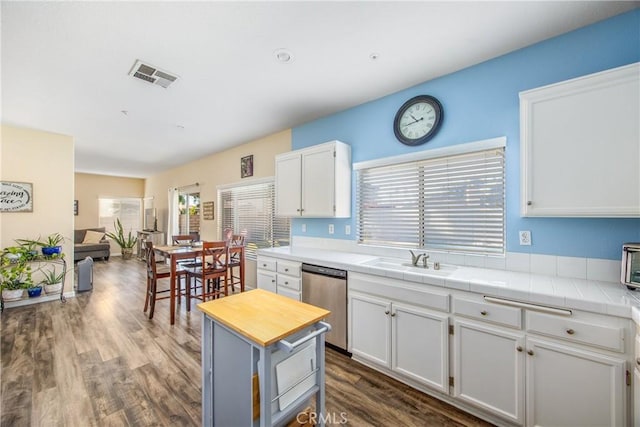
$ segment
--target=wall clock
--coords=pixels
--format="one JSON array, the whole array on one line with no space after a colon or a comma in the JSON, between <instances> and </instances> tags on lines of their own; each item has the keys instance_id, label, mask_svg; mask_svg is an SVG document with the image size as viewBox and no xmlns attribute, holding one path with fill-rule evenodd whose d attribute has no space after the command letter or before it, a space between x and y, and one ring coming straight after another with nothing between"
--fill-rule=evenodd
<instances>
[{"instance_id":1,"label":"wall clock","mask_svg":"<svg viewBox=\"0 0 640 427\"><path fill-rule=\"evenodd\" d=\"M400 108L396 114L393 125L395 135L401 143L411 146L416 146L425 143L433 137L439 129L442 122L443 114L442 106L436 98L428 95L420 95L406 101Z\"/></svg>"}]
</instances>

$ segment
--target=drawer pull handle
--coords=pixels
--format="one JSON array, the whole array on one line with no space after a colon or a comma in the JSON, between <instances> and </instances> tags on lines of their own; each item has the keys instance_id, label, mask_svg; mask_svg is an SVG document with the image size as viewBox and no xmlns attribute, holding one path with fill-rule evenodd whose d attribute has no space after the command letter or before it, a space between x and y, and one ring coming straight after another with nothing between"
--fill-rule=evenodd
<instances>
[{"instance_id":1,"label":"drawer pull handle","mask_svg":"<svg viewBox=\"0 0 640 427\"><path fill-rule=\"evenodd\" d=\"M567 334L572 335L576 332L574 330L570 328L571 329L567 329L566 332Z\"/></svg>"},{"instance_id":2,"label":"drawer pull handle","mask_svg":"<svg viewBox=\"0 0 640 427\"><path fill-rule=\"evenodd\" d=\"M385 310L385 315L387 315L391 312L389 310Z\"/></svg>"},{"instance_id":3,"label":"drawer pull handle","mask_svg":"<svg viewBox=\"0 0 640 427\"><path fill-rule=\"evenodd\" d=\"M284 269L286 273L287 272L290 271L286 268Z\"/></svg>"},{"instance_id":4,"label":"drawer pull handle","mask_svg":"<svg viewBox=\"0 0 640 427\"><path fill-rule=\"evenodd\" d=\"M284 284L287 285L289 284L288 281L285 281Z\"/></svg>"},{"instance_id":5,"label":"drawer pull handle","mask_svg":"<svg viewBox=\"0 0 640 427\"><path fill-rule=\"evenodd\" d=\"M528 350L527 353L528 355L533 356L534 354L535 353L531 350Z\"/></svg>"},{"instance_id":6,"label":"drawer pull handle","mask_svg":"<svg viewBox=\"0 0 640 427\"><path fill-rule=\"evenodd\" d=\"M488 312L484 310L479 313L483 316L485 316L489 313Z\"/></svg>"},{"instance_id":7,"label":"drawer pull handle","mask_svg":"<svg viewBox=\"0 0 640 427\"><path fill-rule=\"evenodd\" d=\"M520 346L517 346L516 350L519 352L522 352L523 350L524 349Z\"/></svg>"},{"instance_id":8,"label":"drawer pull handle","mask_svg":"<svg viewBox=\"0 0 640 427\"><path fill-rule=\"evenodd\" d=\"M395 317L396 315L395 311L394 313L391 313L391 317Z\"/></svg>"}]
</instances>

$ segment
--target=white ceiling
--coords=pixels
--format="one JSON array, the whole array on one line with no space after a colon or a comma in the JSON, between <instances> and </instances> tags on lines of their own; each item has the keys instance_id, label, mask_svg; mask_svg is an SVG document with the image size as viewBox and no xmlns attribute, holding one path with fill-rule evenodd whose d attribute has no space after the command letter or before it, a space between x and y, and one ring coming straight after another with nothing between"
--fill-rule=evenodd
<instances>
[{"instance_id":1,"label":"white ceiling","mask_svg":"<svg viewBox=\"0 0 640 427\"><path fill-rule=\"evenodd\" d=\"M638 7L640 2L591 1L543 2L433 2L308 1L263 2L148 2L30 2L1 0L1 123L74 136L76 172L146 177L190 161L363 103ZM137 58L181 77L167 90L127 75ZM285 47L295 55L292 63L277 63L273 51ZM380 56L375 60L369 59L372 52Z\"/></svg>"}]
</instances>

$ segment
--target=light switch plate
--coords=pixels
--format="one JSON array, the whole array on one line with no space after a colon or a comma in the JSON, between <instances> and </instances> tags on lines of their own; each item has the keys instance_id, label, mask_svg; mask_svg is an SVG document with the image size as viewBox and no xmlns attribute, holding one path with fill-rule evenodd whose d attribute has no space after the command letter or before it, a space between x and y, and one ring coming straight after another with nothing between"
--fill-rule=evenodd
<instances>
[{"instance_id":1,"label":"light switch plate","mask_svg":"<svg viewBox=\"0 0 640 427\"><path fill-rule=\"evenodd\" d=\"M529 246L531 245L531 231L519 231L519 241L520 245L524 245Z\"/></svg>"},{"instance_id":2,"label":"light switch plate","mask_svg":"<svg viewBox=\"0 0 640 427\"><path fill-rule=\"evenodd\" d=\"M329 234L334 234L334 224L329 224L328 226L328 230Z\"/></svg>"},{"instance_id":3,"label":"light switch plate","mask_svg":"<svg viewBox=\"0 0 640 427\"><path fill-rule=\"evenodd\" d=\"M350 235L351 233L351 226L347 224L346 226L345 224L345 235Z\"/></svg>"},{"instance_id":4,"label":"light switch plate","mask_svg":"<svg viewBox=\"0 0 640 427\"><path fill-rule=\"evenodd\" d=\"M306 234L307 228L306 224L302 224L301 229L301 230L304 234L305 232Z\"/></svg>"}]
</instances>

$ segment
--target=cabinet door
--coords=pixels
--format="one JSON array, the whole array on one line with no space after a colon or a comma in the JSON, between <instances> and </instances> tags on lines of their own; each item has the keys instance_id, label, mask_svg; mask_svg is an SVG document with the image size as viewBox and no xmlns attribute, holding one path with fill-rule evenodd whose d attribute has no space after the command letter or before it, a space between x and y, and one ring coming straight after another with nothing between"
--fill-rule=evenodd
<instances>
[{"instance_id":1,"label":"cabinet door","mask_svg":"<svg viewBox=\"0 0 640 427\"><path fill-rule=\"evenodd\" d=\"M527 338L527 425L549 426L553 425L572 426L625 426L625 360L604 355L546 341Z\"/></svg>"},{"instance_id":2,"label":"cabinet door","mask_svg":"<svg viewBox=\"0 0 640 427\"><path fill-rule=\"evenodd\" d=\"M349 298L349 327L350 335L348 340L349 344L349 349L353 354L390 368L390 359L391 355L390 346L390 339L391 319L390 315L391 305L388 301L369 296L352 293Z\"/></svg>"},{"instance_id":3,"label":"cabinet door","mask_svg":"<svg viewBox=\"0 0 640 427\"><path fill-rule=\"evenodd\" d=\"M511 332L501 328L489 326L480 323L454 320L454 365L454 396L460 399L522 425L524 417L524 333Z\"/></svg>"},{"instance_id":4,"label":"cabinet door","mask_svg":"<svg viewBox=\"0 0 640 427\"><path fill-rule=\"evenodd\" d=\"M330 217L334 216L335 195L335 173L334 150L333 146L325 146L315 150L303 153L302 160L302 215L312 217Z\"/></svg>"},{"instance_id":5,"label":"cabinet door","mask_svg":"<svg viewBox=\"0 0 640 427\"><path fill-rule=\"evenodd\" d=\"M414 307L393 303L392 308L392 369L443 392L448 394L448 316L432 313Z\"/></svg>"},{"instance_id":6,"label":"cabinet door","mask_svg":"<svg viewBox=\"0 0 640 427\"><path fill-rule=\"evenodd\" d=\"M301 154L295 154L290 156L280 156L276 158L275 165L275 187L276 215L281 216L300 216L301 202Z\"/></svg>"},{"instance_id":7,"label":"cabinet door","mask_svg":"<svg viewBox=\"0 0 640 427\"><path fill-rule=\"evenodd\" d=\"M258 269L257 272L257 286L259 289L263 289L271 292L276 293L277 289L277 273Z\"/></svg>"}]
</instances>

